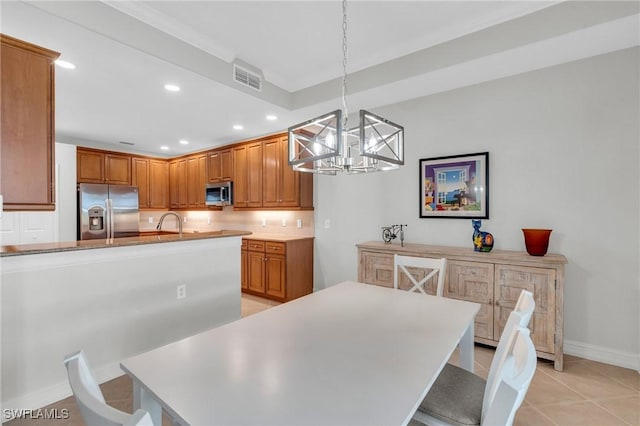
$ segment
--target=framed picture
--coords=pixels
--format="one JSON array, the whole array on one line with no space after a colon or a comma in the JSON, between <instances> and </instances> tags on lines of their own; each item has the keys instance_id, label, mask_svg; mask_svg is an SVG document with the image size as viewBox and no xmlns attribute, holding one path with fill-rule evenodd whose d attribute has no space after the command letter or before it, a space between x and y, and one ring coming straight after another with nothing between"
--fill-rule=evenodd
<instances>
[{"instance_id":1,"label":"framed picture","mask_svg":"<svg viewBox=\"0 0 640 426\"><path fill-rule=\"evenodd\" d=\"M489 152L471 154L421 159L419 160L420 178L419 184L420 192L420 218L489 218Z\"/></svg>"}]
</instances>

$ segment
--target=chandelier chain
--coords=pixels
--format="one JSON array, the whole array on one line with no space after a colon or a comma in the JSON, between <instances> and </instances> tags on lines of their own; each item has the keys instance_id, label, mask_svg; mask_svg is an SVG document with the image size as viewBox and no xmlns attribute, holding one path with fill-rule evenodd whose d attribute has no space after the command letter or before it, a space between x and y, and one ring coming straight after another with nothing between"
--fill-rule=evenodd
<instances>
[{"instance_id":1,"label":"chandelier chain","mask_svg":"<svg viewBox=\"0 0 640 426\"><path fill-rule=\"evenodd\" d=\"M348 115L347 98L346 100L347 92L347 55L348 51L347 44L347 0L342 0L343 18L342 24L343 36L342 44L343 62L342 61L343 68L342 91L343 117L343 130L346 131L348 130Z\"/></svg>"}]
</instances>

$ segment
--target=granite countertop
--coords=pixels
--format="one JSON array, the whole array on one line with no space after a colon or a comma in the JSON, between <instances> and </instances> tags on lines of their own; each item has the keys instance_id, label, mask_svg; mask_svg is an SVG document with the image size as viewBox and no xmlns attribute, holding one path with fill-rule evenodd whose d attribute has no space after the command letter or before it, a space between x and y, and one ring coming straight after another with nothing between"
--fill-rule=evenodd
<instances>
[{"instance_id":1,"label":"granite countertop","mask_svg":"<svg viewBox=\"0 0 640 426\"><path fill-rule=\"evenodd\" d=\"M251 236L244 237L247 239L260 240L281 242L292 241L296 240L309 239L313 239L315 236L301 236L280 234L258 233L251 233Z\"/></svg>"},{"instance_id":2,"label":"granite countertop","mask_svg":"<svg viewBox=\"0 0 640 426\"><path fill-rule=\"evenodd\" d=\"M227 230L222 230L218 231L185 233L181 236L176 232L141 232L139 236L135 237L127 237L111 239L105 239L74 241L52 243L32 244L0 246L0 257L19 255L36 254L101 248L125 246L161 243L202 239L241 236L249 235L252 233L247 231Z\"/></svg>"}]
</instances>

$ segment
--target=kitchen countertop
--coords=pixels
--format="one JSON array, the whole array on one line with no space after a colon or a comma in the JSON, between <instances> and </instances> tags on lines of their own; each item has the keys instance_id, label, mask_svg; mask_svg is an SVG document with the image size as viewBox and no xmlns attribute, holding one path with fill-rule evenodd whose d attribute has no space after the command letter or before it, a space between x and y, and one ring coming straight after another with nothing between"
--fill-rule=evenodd
<instances>
[{"instance_id":1,"label":"kitchen countertop","mask_svg":"<svg viewBox=\"0 0 640 426\"><path fill-rule=\"evenodd\" d=\"M199 232L190 233L184 232L181 237L177 232L141 232L139 236L135 237L127 237L111 239L103 239L34 244L14 245L0 246L0 257L20 255L49 253L56 252L114 247L161 243L202 239L217 238L251 235L251 232L234 230L219 230L221 231Z\"/></svg>"},{"instance_id":2,"label":"kitchen countertop","mask_svg":"<svg viewBox=\"0 0 640 426\"><path fill-rule=\"evenodd\" d=\"M280 234L258 233L250 233L252 234L243 238L247 239L273 241L282 242L298 240L307 239L313 239L313 236L301 236Z\"/></svg>"}]
</instances>

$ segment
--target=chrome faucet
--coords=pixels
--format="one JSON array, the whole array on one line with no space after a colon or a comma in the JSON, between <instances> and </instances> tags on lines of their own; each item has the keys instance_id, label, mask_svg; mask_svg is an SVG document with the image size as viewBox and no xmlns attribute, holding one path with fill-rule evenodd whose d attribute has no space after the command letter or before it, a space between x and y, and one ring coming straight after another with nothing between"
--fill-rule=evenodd
<instances>
[{"instance_id":1,"label":"chrome faucet","mask_svg":"<svg viewBox=\"0 0 640 426\"><path fill-rule=\"evenodd\" d=\"M169 215L173 215L177 218L179 230L179 236L182 237L182 229L183 231L182 224L182 219L178 213L171 211L164 213L160 218L158 224L156 228L159 231L161 231L162 224L165 217Z\"/></svg>"}]
</instances>

